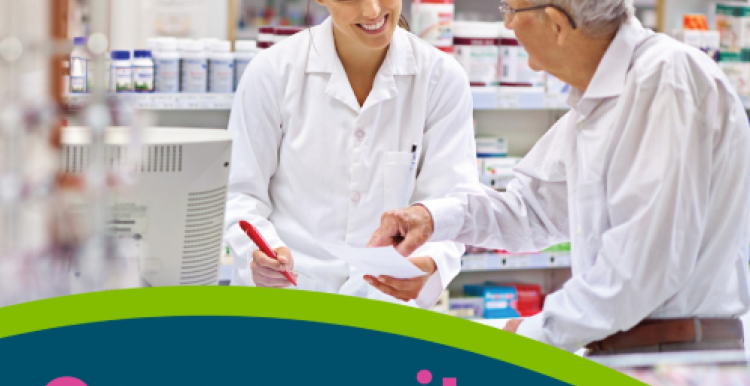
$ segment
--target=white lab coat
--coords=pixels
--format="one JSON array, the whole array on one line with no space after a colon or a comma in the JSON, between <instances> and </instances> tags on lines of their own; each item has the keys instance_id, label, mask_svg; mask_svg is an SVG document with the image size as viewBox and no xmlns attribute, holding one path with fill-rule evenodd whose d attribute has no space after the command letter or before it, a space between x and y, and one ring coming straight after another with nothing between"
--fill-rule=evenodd
<instances>
[{"instance_id":1,"label":"white lab coat","mask_svg":"<svg viewBox=\"0 0 750 386\"><path fill-rule=\"evenodd\" d=\"M516 178L504 193L486 192L482 194L458 191L444 199L426 204L435 220L434 240L448 239L517 251L534 251L569 239L572 243L572 278L561 289L547 297L542 313L521 323L518 333L571 351L620 331L628 330L645 318L734 317L745 314L750 306L747 283L750 205L750 130L744 108L723 73L704 53L664 36L655 37L635 19L622 26L602 60L585 94L573 89L569 101L572 109L545 135L516 169Z\"/></svg>"},{"instance_id":2,"label":"white lab coat","mask_svg":"<svg viewBox=\"0 0 750 386\"><path fill-rule=\"evenodd\" d=\"M292 250L296 270L301 274L298 288L395 301L370 286L344 261L334 258L318 245L318 240L365 248L384 211L408 206L411 202L444 196L456 185L476 183L477 179L472 122L472 100L466 75L455 60L402 29L397 28L385 60L363 107L359 106L335 49L330 18L321 25L293 36L259 54L248 67L239 85L229 123L234 142L230 177L225 239L233 252L235 262L232 280L233 285L253 285L248 258L255 247L236 224L243 219L255 225L274 249L285 245ZM428 243L413 255L432 256L439 270L428 282L416 302L419 307L431 307L444 288L459 272L463 245L452 242ZM412 168L412 145L417 144L416 163Z\"/></svg>"}]
</instances>

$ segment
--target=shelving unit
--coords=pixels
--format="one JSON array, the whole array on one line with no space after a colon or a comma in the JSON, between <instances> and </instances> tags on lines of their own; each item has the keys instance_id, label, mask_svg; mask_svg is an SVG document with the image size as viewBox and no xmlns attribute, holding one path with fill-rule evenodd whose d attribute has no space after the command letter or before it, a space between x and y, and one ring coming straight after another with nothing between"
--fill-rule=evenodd
<instances>
[{"instance_id":1,"label":"shelving unit","mask_svg":"<svg viewBox=\"0 0 750 386\"><path fill-rule=\"evenodd\" d=\"M495 271L518 270L553 269L571 268L571 259L570 252L543 252L545 253L521 254L497 254L493 253L479 254L470 254L463 256L461 273Z\"/></svg>"},{"instance_id":2,"label":"shelving unit","mask_svg":"<svg viewBox=\"0 0 750 386\"><path fill-rule=\"evenodd\" d=\"M526 91L518 88L487 87L485 88L472 88L472 93L475 110L543 110L547 109L560 110L568 109L566 102L567 94L546 94L537 90ZM136 108L147 110L230 110L235 94L216 94L210 93L200 94L178 93L173 94L157 93L123 93L111 95L121 98L132 100ZM74 108L82 106L90 99L90 94L68 94L65 99L69 107Z\"/></svg>"},{"instance_id":3,"label":"shelving unit","mask_svg":"<svg viewBox=\"0 0 750 386\"><path fill-rule=\"evenodd\" d=\"M163 110L167 111L172 110L230 110L234 99L234 93L221 94L217 93L194 94L190 93L177 93L173 94L159 93L121 93L119 94L110 94L111 96L132 101L135 108L146 110ZM66 102L69 107L76 108L83 106L91 98L90 94L68 94L66 97Z\"/></svg>"}]
</instances>

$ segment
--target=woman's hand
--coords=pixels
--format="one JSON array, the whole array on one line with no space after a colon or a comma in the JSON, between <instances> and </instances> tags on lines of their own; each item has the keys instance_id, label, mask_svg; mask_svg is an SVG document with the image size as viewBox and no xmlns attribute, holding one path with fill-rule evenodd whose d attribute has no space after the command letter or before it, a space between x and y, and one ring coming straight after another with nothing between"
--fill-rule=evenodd
<instances>
[{"instance_id":1,"label":"woman's hand","mask_svg":"<svg viewBox=\"0 0 750 386\"><path fill-rule=\"evenodd\" d=\"M410 279L398 279L388 276L381 276L377 278L369 275L364 276L364 279L371 285L382 292L395 298L407 302L417 298L430 277L437 271L437 267L434 261L431 257L411 257L407 259L420 269L426 273L426 275Z\"/></svg>"},{"instance_id":2,"label":"woman's hand","mask_svg":"<svg viewBox=\"0 0 750 386\"><path fill-rule=\"evenodd\" d=\"M281 247L274 250L274 252L277 256L278 260L271 258L258 249L252 252L252 260L249 265L252 272L254 282L256 286L261 287L284 288L291 286L292 284L282 273L284 270L289 271L296 281L299 273L293 272L294 262L290 250L285 247Z\"/></svg>"}]
</instances>

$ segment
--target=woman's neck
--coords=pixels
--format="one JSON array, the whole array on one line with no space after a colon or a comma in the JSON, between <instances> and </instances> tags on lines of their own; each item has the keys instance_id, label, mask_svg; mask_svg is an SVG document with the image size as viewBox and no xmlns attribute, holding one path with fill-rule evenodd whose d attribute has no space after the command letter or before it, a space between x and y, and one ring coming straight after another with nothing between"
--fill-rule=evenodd
<instances>
[{"instance_id":1,"label":"woman's neck","mask_svg":"<svg viewBox=\"0 0 750 386\"><path fill-rule=\"evenodd\" d=\"M344 68L348 73L350 69L359 72L371 73L373 78L377 73L387 54L388 49L387 47L381 50L375 50L364 47L361 43L353 41L335 28L333 32L335 45L338 54Z\"/></svg>"},{"instance_id":2,"label":"woman's neck","mask_svg":"<svg viewBox=\"0 0 750 386\"><path fill-rule=\"evenodd\" d=\"M333 33L336 50L360 106L363 106L365 101L371 90L376 76L387 54L388 48L377 50L368 49L361 44L350 39L334 27Z\"/></svg>"}]
</instances>

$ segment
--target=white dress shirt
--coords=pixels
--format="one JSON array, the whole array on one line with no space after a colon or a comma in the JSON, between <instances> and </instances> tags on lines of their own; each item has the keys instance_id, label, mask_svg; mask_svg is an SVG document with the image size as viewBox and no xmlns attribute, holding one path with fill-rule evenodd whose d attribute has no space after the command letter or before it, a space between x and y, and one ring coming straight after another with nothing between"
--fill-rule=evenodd
<instances>
[{"instance_id":1,"label":"white dress shirt","mask_svg":"<svg viewBox=\"0 0 750 386\"><path fill-rule=\"evenodd\" d=\"M568 103L573 108L540 140L516 169L516 177L504 194L486 190L483 195L457 190L446 199L425 203L434 218L436 232L432 240L456 240L467 244L519 251L537 251L559 242L572 241L572 276L562 289L547 297L542 313L523 321L517 333L570 351L633 327L645 318L734 317L744 314L750 304L747 283L750 205L750 145L748 121L743 105L716 64L701 51L644 29L635 18L621 27L585 92L573 89Z\"/></svg>"},{"instance_id":2,"label":"white dress shirt","mask_svg":"<svg viewBox=\"0 0 750 386\"><path fill-rule=\"evenodd\" d=\"M397 27L387 54L364 106L360 107L336 51L330 18L321 25L293 36L259 54L248 67L238 88L229 123L234 142L229 188L225 238L235 258L232 285L253 285L248 259L255 246L236 224L243 219L255 225L273 249L284 245L291 249L299 279L299 288L395 301L369 285L345 262L330 255L316 242L321 241L365 247L385 211L404 207L417 200L444 197L455 185L470 184L477 180L472 120L472 101L467 76L456 61L403 29ZM419 307L431 307L446 286L459 272L463 245L445 241L426 244L413 255L433 257L439 271L428 281L416 302ZM412 145L417 145L416 155L412 154Z\"/></svg>"}]
</instances>

